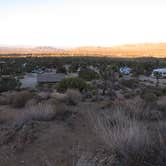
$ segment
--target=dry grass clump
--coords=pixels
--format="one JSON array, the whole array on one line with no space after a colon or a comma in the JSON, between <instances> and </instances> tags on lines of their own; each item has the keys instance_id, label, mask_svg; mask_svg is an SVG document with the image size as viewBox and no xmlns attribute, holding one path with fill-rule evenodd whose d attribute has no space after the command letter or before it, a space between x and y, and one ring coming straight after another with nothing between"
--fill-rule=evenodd
<instances>
[{"instance_id":1,"label":"dry grass clump","mask_svg":"<svg viewBox=\"0 0 166 166\"><path fill-rule=\"evenodd\" d=\"M15 91L11 91L9 92L4 92L0 94L0 105L10 105L16 93Z\"/></svg>"},{"instance_id":2,"label":"dry grass clump","mask_svg":"<svg viewBox=\"0 0 166 166\"><path fill-rule=\"evenodd\" d=\"M50 104L43 103L39 103L39 104L32 106L28 108L27 107L26 114L33 120L50 120L55 116L56 112L55 108Z\"/></svg>"},{"instance_id":3,"label":"dry grass clump","mask_svg":"<svg viewBox=\"0 0 166 166\"><path fill-rule=\"evenodd\" d=\"M51 97L56 101L54 102L58 102L65 103L71 105L76 105L80 102L78 101L81 101L82 96L80 92L78 90L72 89L68 89L65 94L56 92L56 91L51 94Z\"/></svg>"},{"instance_id":4,"label":"dry grass clump","mask_svg":"<svg viewBox=\"0 0 166 166\"><path fill-rule=\"evenodd\" d=\"M37 99L42 100L48 100L50 97L50 92L43 92L45 91L38 93L37 95Z\"/></svg>"},{"instance_id":5,"label":"dry grass clump","mask_svg":"<svg viewBox=\"0 0 166 166\"><path fill-rule=\"evenodd\" d=\"M27 91L24 91L20 92L16 92L15 95L14 94L12 99L11 102L12 107L16 108L20 108L24 107L28 100L29 102L30 98L31 100L33 96L33 93Z\"/></svg>"},{"instance_id":6,"label":"dry grass clump","mask_svg":"<svg viewBox=\"0 0 166 166\"><path fill-rule=\"evenodd\" d=\"M68 89L66 92L67 100L67 104L72 105L76 105L80 102L82 97L80 92L78 90L72 89Z\"/></svg>"},{"instance_id":7,"label":"dry grass clump","mask_svg":"<svg viewBox=\"0 0 166 166\"><path fill-rule=\"evenodd\" d=\"M77 159L75 166L96 166L95 161L88 159L89 155L88 157L87 155L83 153L80 157L79 159L78 157L78 161Z\"/></svg>"},{"instance_id":8,"label":"dry grass clump","mask_svg":"<svg viewBox=\"0 0 166 166\"><path fill-rule=\"evenodd\" d=\"M52 98L56 100L54 101L62 102L62 103L66 101L67 97L66 94L59 93L55 91L51 94L51 96Z\"/></svg>"},{"instance_id":9,"label":"dry grass clump","mask_svg":"<svg viewBox=\"0 0 166 166\"><path fill-rule=\"evenodd\" d=\"M89 115L90 119L87 121L90 121L92 126L93 132L94 130L96 134L96 138L102 141L106 150L110 152L111 154L115 154L117 162L121 165L133 166L148 166L157 165L164 166L166 161L166 142L165 135L162 134L166 132L166 123L159 124L155 122L151 123L134 118L138 115L132 116L128 116L125 111L125 110L118 108L112 110L103 110L100 112L90 110ZM133 111L133 114L138 113Z\"/></svg>"},{"instance_id":10,"label":"dry grass clump","mask_svg":"<svg viewBox=\"0 0 166 166\"><path fill-rule=\"evenodd\" d=\"M138 97L137 97L130 100L116 100L113 102L112 103L108 109L110 109L114 110L119 109L123 110L124 114L130 118L134 118L134 119L142 121L143 120L158 120L162 118L160 111L156 110L155 107L153 107L145 102L145 101Z\"/></svg>"},{"instance_id":11,"label":"dry grass clump","mask_svg":"<svg viewBox=\"0 0 166 166\"><path fill-rule=\"evenodd\" d=\"M37 105L33 105L28 107L29 108L25 108L18 118L16 120L15 125L17 126L21 126L25 123L31 120L46 121L52 120L55 116L56 114L56 110L54 106L50 104L44 103L38 103Z\"/></svg>"}]
</instances>

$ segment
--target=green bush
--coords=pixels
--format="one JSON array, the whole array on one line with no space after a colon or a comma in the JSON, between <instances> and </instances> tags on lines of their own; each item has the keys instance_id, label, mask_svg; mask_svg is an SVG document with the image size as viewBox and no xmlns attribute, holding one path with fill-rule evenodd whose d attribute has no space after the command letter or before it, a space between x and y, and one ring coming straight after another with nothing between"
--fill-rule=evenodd
<instances>
[{"instance_id":1,"label":"green bush","mask_svg":"<svg viewBox=\"0 0 166 166\"><path fill-rule=\"evenodd\" d=\"M137 81L139 80L133 79L128 80L122 79L120 82L120 84L128 88L136 88L137 87L139 82Z\"/></svg>"},{"instance_id":2,"label":"green bush","mask_svg":"<svg viewBox=\"0 0 166 166\"><path fill-rule=\"evenodd\" d=\"M56 72L59 73L65 73L66 75L67 72L65 67L64 66L60 66L59 68L58 66Z\"/></svg>"},{"instance_id":3,"label":"green bush","mask_svg":"<svg viewBox=\"0 0 166 166\"><path fill-rule=\"evenodd\" d=\"M166 88L162 88L164 89L161 89L163 95L166 95Z\"/></svg>"},{"instance_id":4,"label":"green bush","mask_svg":"<svg viewBox=\"0 0 166 166\"><path fill-rule=\"evenodd\" d=\"M76 64L72 64L69 68L69 72L72 73L78 72L77 71L79 67L80 66Z\"/></svg>"},{"instance_id":5,"label":"green bush","mask_svg":"<svg viewBox=\"0 0 166 166\"><path fill-rule=\"evenodd\" d=\"M156 94L151 92L147 93L143 93L141 96L141 98L145 100L145 102L150 103L156 102L158 98Z\"/></svg>"},{"instance_id":6,"label":"green bush","mask_svg":"<svg viewBox=\"0 0 166 166\"><path fill-rule=\"evenodd\" d=\"M92 69L84 68L86 69L81 69L79 73L79 77L87 81L92 81L90 80L98 79L99 78L99 74L93 70Z\"/></svg>"},{"instance_id":7,"label":"green bush","mask_svg":"<svg viewBox=\"0 0 166 166\"><path fill-rule=\"evenodd\" d=\"M59 83L57 86L57 90L60 92L64 92L68 89L78 89L80 91L84 91L85 89L85 91L91 88L89 84L86 83L83 79L75 77L76 78L72 77L74 78L66 78L64 79L60 82Z\"/></svg>"},{"instance_id":8,"label":"green bush","mask_svg":"<svg viewBox=\"0 0 166 166\"><path fill-rule=\"evenodd\" d=\"M13 90L20 87L21 85L20 81L17 79L13 77L3 77L1 78L0 79L0 92L9 91L9 90Z\"/></svg>"},{"instance_id":9,"label":"green bush","mask_svg":"<svg viewBox=\"0 0 166 166\"><path fill-rule=\"evenodd\" d=\"M144 89L143 88L143 93L152 93L156 95L158 97L162 96L163 94L164 96L164 92L163 89L158 88L149 86L147 87Z\"/></svg>"}]
</instances>

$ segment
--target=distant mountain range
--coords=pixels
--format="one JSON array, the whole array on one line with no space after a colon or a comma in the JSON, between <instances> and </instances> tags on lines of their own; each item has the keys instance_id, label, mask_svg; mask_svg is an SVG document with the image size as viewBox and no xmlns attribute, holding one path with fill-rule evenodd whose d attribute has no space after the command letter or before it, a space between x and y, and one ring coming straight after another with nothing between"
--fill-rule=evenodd
<instances>
[{"instance_id":1,"label":"distant mountain range","mask_svg":"<svg viewBox=\"0 0 166 166\"><path fill-rule=\"evenodd\" d=\"M109 47L89 47L91 46L85 47L80 47L74 48L62 49L51 47L31 47L27 48L25 47L0 47L0 55L3 56L11 55L14 56L100 56L119 57L126 57L130 58L143 57L155 57L166 58L166 43L146 43L144 44L134 44L124 45Z\"/></svg>"}]
</instances>

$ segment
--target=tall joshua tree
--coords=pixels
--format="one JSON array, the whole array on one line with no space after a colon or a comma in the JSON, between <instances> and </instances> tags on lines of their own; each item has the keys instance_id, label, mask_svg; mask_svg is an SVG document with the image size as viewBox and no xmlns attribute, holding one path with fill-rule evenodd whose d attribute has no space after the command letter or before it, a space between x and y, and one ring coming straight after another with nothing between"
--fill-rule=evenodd
<instances>
[{"instance_id":1,"label":"tall joshua tree","mask_svg":"<svg viewBox=\"0 0 166 166\"><path fill-rule=\"evenodd\" d=\"M161 73L159 72L154 72L154 75L156 79L156 87L160 86L159 85L159 78L161 77Z\"/></svg>"},{"instance_id":2,"label":"tall joshua tree","mask_svg":"<svg viewBox=\"0 0 166 166\"><path fill-rule=\"evenodd\" d=\"M105 95L107 90L110 88L112 88L115 81L115 73L111 68L107 67L103 67L100 71L100 74L104 82L103 87L103 95Z\"/></svg>"}]
</instances>

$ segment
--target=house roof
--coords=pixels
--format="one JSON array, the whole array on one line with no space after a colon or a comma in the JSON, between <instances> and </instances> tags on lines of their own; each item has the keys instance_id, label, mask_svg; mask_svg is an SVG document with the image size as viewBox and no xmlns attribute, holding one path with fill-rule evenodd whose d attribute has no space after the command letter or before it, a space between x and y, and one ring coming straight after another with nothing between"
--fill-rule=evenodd
<instances>
[{"instance_id":1,"label":"house roof","mask_svg":"<svg viewBox=\"0 0 166 166\"><path fill-rule=\"evenodd\" d=\"M133 70L131 68L127 67L121 67L120 70L121 73L129 73Z\"/></svg>"},{"instance_id":2,"label":"house roof","mask_svg":"<svg viewBox=\"0 0 166 166\"><path fill-rule=\"evenodd\" d=\"M64 79L66 75L62 73L48 72L50 73L46 73L38 74L37 77L37 82L40 83L55 83L60 81Z\"/></svg>"},{"instance_id":3,"label":"house roof","mask_svg":"<svg viewBox=\"0 0 166 166\"><path fill-rule=\"evenodd\" d=\"M153 72L166 72L166 68L157 68L159 69L154 69Z\"/></svg>"},{"instance_id":4,"label":"house roof","mask_svg":"<svg viewBox=\"0 0 166 166\"><path fill-rule=\"evenodd\" d=\"M6 62L4 61L0 61L0 64L6 64Z\"/></svg>"}]
</instances>

